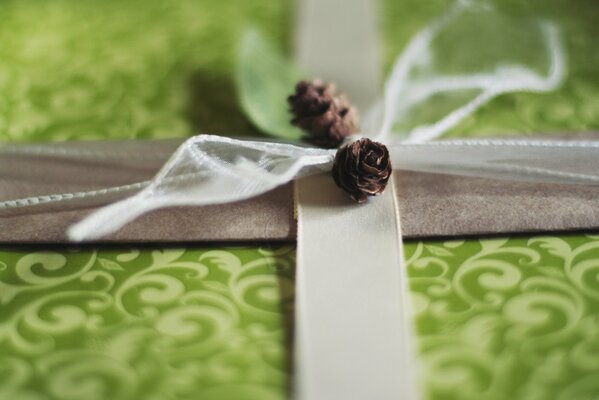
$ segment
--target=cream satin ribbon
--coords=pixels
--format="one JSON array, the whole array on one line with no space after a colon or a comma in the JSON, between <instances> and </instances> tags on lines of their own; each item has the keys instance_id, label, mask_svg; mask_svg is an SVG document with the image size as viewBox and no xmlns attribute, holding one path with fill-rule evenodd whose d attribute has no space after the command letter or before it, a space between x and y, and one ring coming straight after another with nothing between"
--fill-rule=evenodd
<instances>
[{"instance_id":1,"label":"cream satin ribbon","mask_svg":"<svg viewBox=\"0 0 599 400\"><path fill-rule=\"evenodd\" d=\"M418 397L410 345L411 329L404 268L398 205L392 178L387 192L366 207L358 206L347 201L330 182L330 177L321 175L296 180L298 230L296 290L295 368L296 398L301 400L356 399L414 399ZM298 3L300 8L296 40L296 59L302 68L316 76L337 82L362 109L368 109L379 97L381 67L378 51L376 11L373 2L368 0L305 0Z\"/></svg>"},{"instance_id":2,"label":"cream satin ribbon","mask_svg":"<svg viewBox=\"0 0 599 400\"><path fill-rule=\"evenodd\" d=\"M411 330L402 247L396 196L393 187L367 207L356 206L341 197L336 190L323 189L331 178L322 175L298 181L298 233L296 291L296 343L295 350L297 399L416 399L417 386L414 376L416 365L411 356Z\"/></svg>"}]
</instances>

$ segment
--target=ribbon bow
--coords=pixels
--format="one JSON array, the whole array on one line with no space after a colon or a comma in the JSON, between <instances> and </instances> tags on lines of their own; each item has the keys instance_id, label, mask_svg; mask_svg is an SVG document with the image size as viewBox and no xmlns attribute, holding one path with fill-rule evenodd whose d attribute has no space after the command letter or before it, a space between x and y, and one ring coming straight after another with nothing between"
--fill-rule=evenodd
<instances>
[{"instance_id":1,"label":"ribbon bow","mask_svg":"<svg viewBox=\"0 0 599 400\"><path fill-rule=\"evenodd\" d=\"M564 54L556 27L546 22L539 23L536 29L549 61L548 72L541 73L519 64L500 63L488 72L481 73L451 74L439 73L439 55L433 55L433 42L439 39L442 32L462 14L465 7L459 3L447 13L417 34L396 61L386 84L383 97L368 114L361 135L382 142L388 147L393 167L397 169L519 180L532 180L565 183L598 184L599 176L591 169L592 161L599 153L599 143L594 141L528 140L441 140L433 141L494 97L512 91L546 92L554 89L562 82L565 73ZM182 205L203 205L232 202L254 197L295 179L328 171L332 166L336 151L278 142L238 140L214 135L198 135L184 142L150 183L135 195L102 208L70 228L69 237L75 241L90 240L113 232L142 214L163 207ZM407 129L401 125L431 105L424 102L448 94L469 98L466 102L451 110L434 124L420 124ZM242 53L264 55L265 49L258 34L251 32L245 38ZM269 124L264 117L268 104L252 104L249 116L259 125ZM257 86L250 81L249 90Z\"/></svg>"}]
</instances>

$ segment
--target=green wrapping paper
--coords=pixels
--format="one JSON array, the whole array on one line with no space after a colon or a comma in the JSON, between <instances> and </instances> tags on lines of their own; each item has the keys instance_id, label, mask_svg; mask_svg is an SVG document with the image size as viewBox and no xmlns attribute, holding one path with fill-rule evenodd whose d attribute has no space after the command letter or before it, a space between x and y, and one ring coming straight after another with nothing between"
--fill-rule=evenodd
<instances>
[{"instance_id":1,"label":"green wrapping paper","mask_svg":"<svg viewBox=\"0 0 599 400\"><path fill-rule=\"evenodd\" d=\"M406 245L413 310L426 391L430 399L589 399L599 393L599 322L597 315L599 296L597 277L599 270L599 236L572 235L568 236L542 236L527 238L476 239L411 243Z\"/></svg>"},{"instance_id":2,"label":"green wrapping paper","mask_svg":"<svg viewBox=\"0 0 599 400\"><path fill-rule=\"evenodd\" d=\"M3 248L0 258L0 398L37 399L235 399L281 399L290 397L294 246L267 245L251 248L189 245L184 248ZM239 110L233 87L232 67L238 35L248 25L258 25L272 39L285 44L290 35L291 5L286 2L252 1L125 1L5 1L0 7L0 139L9 141L176 137L203 132L258 135ZM410 242L405 244L423 389L429 399L586 399L599 394L599 284L599 236L581 235L524 237ZM450 132L453 137L598 129L599 125L599 54L594 50L599 9L588 1L495 2L506 12L552 16L562 27L570 59L569 79L559 91L548 95L512 94L497 98ZM387 65L413 34L450 2L381 1L382 33Z\"/></svg>"},{"instance_id":3,"label":"green wrapping paper","mask_svg":"<svg viewBox=\"0 0 599 400\"><path fill-rule=\"evenodd\" d=\"M3 250L0 254L0 399L20 399L282 399L287 391L290 311L293 299L294 249L290 246L275 248L85 249Z\"/></svg>"}]
</instances>

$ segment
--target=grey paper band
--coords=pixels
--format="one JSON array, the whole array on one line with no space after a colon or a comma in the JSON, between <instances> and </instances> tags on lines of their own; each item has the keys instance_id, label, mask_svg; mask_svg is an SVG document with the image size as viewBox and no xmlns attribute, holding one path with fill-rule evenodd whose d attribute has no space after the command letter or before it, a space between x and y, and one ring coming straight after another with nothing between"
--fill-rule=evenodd
<instances>
[{"instance_id":1,"label":"grey paper band","mask_svg":"<svg viewBox=\"0 0 599 400\"><path fill-rule=\"evenodd\" d=\"M83 192L126 185L151 179L183 140L155 141L99 142L72 142L56 144L13 146L0 149L0 201L53 194ZM286 185L266 194L250 200L230 204L201 207L182 207L163 209L145 215L114 234L102 239L103 242L173 242L294 240L296 227L293 215L292 190L291 185ZM69 226L82 219L95 208L133 194L136 190L125 190L78 200L64 201L14 209L0 209L0 243L61 243L67 241L65 233Z\"/></svg>"},{"instance_id":2,"label":"grey paper band","mask_svg":"<svg viewBox=\"0 0 599 400\"><path fill-rule=\"evenodd\" d=\"M404 238L439 237L568 231L588 231L599 229L599 187L516 182L433 174L398 171L396 178ZM127 142L72 142L54 145L57 151L47 153L47 143L42 147L31 145L14 147L14 151L0 151L0 201L31 196L97 189L143 181L151 178L177 146L180 141L131 141ZM295 240L295 227L291 184L254 199L230 204L205 207L183 207L160 210L141 217L115 234L102 240L108 242L171 242ZM68 226L84 217L94 208L133 192L124 192L109 196L101 196L83 205L76 202L0 211L0 243L66 243L65 231ZM83 150L99 155L74 157L65 156L64 151ZM599 138L598 134L589 134L577 138ZM127 154L146 154L146 158L132 157ZM40 147L47 154L40 154Z\"/></svg>"}]
</instances>

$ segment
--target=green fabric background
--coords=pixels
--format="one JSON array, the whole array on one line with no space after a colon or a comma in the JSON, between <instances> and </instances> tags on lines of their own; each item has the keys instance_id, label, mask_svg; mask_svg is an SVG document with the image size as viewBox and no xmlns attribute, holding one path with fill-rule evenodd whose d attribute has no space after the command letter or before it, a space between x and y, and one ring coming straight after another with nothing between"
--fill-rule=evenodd
<instances>
[{"instance_id":1,"label":"green fabric background","mask_svg":"<svg viewBox=\"0 0 599 400\"><path fill-rule=\"evenodd\" d=\"M234 248L191 246L185 249L139 248L52 248L5 248L0 251L0 399L280 399L288 397L294 266L293 246ZM291 14L289 1L136 0L4 0L0 6L0 140L11 141L170 137L202 132L242 135L258 135L238 109L232 81L232 63L238 36L247 26L257 25L282 47L288 48ZM575 235L413 242L405 244L424 388L431 399L592 399L599 393L599 242L598 236ZM549 95L519 94L500 96L452 131L449 135L489 135L599 128L599 56L594 42L598 34L599 9L592 1L497 1L499 7L513 13L536 13L556 18L562 27L569 52L570 77L562 89ZM412 34L442 11L449 1L383 0L381 33L386 68Z\"/></svg>"}]
</instances>

